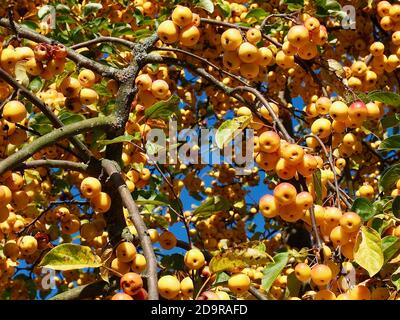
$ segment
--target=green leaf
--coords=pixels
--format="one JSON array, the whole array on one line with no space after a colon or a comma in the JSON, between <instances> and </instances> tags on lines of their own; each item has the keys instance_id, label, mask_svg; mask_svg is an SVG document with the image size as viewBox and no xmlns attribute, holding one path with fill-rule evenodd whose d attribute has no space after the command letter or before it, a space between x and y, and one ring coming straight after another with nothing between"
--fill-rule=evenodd
<instances>
[{"instance_id":1,"label":"green leaf","mask_svg":"<svg viewBox=\"0 0 400 320\"><path fill-rule=\"evenodd\" d=\"M396 286L397 291L400 291L400 267L392 274L391 278L391 282Z\"/></svg>"},{"instance_id":2,"label":"green leaf","mask_svg":"<svg viewBox=\"0 0 400 320\"><path fill-rule=\"evenodd\" d=\"M285 293L286 298L287 297L298 297L302 284L297 278L294 271L287 276L287 285Z\"/></svg>"},{"instance_id":3,"label":"green leaf","mask_svg":"<svg viewBox=\"0 0 400 320\"><path fill-rule=\"evenodd\" d=\"M251 116L242 116L240 117L234 118L223 122L216 131L215 136L216 145L221 149L231 141L237 135L243 130L247 127L251 120Z\"/></svg>"},{"instance_id":4,"label":"green leaf","mask_svg":"<svg viewBox=\"0 0 400 320\"><path fill-rule=\"evenodd\" d=\"M41 181L42 179L38 171L33 169L25 169L24 172L24 179L26 183L26 184L30 184L33 180Z\"/></svg>"},{"instance_id":5,"label":"green leaf","mask_svg":"<svg viewBox=\"0 0 400 320\"><path fill-rule=\"evenodd\" d=\"M178 114L179 110L179 105L180 99L176 95L172 95L168 100L164 101L160 101L156 103L152 106L145 110L145 117L149 118L150 119L154 118L158 118L166 120L173 114Z\"/></svg>"},{"instance_id":6,"label":"green leaf","mask_svg":"<svg viewBox=\"0 0 400 320\"><path fill-rule=\"evenodd\" d=\"M264 268L263 273L264 275L262 279L261 286L265 292L269 291L273 283L280 274L288 262L289 256L288 252L283 252L285 253L280 253L276 254L273 258L273 262L270 263Z\"/></svg>"},{"instance_id":7,"label":"green leaf","mask_svg":"<svg viewBox=\"0 0 400 320\"><path fill-rule=\"evenodd\" d=\"M393 165L381 175L381 177L379 181L379 185L382 190L386 192L390 190L394 185L400 177L400 164L395 164L397 165Z\"/></svg>"},{"instance_id":8,"label":"green leaf","mask_svg":"<svg viewBox=\"0 0 400 320\"><path fill-rule=\"evenodd\" d=\"M28 89L29 89L35 93L39 91L43 88L44 82L40 77L36 77L32 79L32 80L29 84Z\"/></svg>"},{"instance_id":9,"label":"green leaf","mask_svg":"<svg viewBox=\"0 0 400 320\"><path fill-rule=\"evenodd\" d=\"M376 213L374 209L373 205L368 199L364 198L357 198L353 203L352 208L351 206L351 211L355 212L365 221L367 221L375 215Z\"/></svg>"},{"instance_id":10,"label":"green leaf","mask_svg":"<svg viewBox=\"0 0 400 320\"><path fill-rule=\"evenodd\" d=\"M321 175L321 171L322 170L318 169L314 171L313 176L313 182L316 195L316 204L321 205L322 203L322 188Z\"/></svg>"},{"instance_id":11,"label":"green leaf","mask_svg":"<svg viewBox=\"0 0 400 320\"><path fill-rule=\"evenodd\" d=\"M381 123L384 130L385 129L392 127L396 127L400 125L400 114L398 113L390 115L386 115L381 119Z\"/></svg>"},{"instance_id":12,"label":"green leaf","mask_svg":"<svg viewBox=\"0 0 400 320\"><path fill-rule=\"evenodd\" d=\"M205 10L210 13L213 13L214 11L214 5L212 1L210 0L198 0L196 4L196 7L199 7Z\"/></svg>"},{"instance_id":13,"label":"green leaf","mask_svg":"<svg viewBox=\"0 0 400 320\"><path fill-rule=\"evenodd\" d=\"M381 234L393 224L390 220L386 220L378 218L373 218L371 222L371 227L375 230L380 234Z\"/></svg>"},{"instance_id":14,"label":"green leaf","mask_svg":"<svg viewBox=\"0 0 400 320\"><path fill-rule=\"evenodd\" d=\"M27 20L23 20L25 21L20 22L20 24L26 27L35 31L39 28L37 24L35 22Z\"/></svg>"},{"instance_id":15,"label":"green leaf","mask_svg":"<svg viewBox=\"0 0 400 320\"><path fill-rule=\"evenodd\" d=\"M400 149L400 135L394 135L382 141L379 147L380 152L381 151L385 151L398 150Z\"/></svg>"},{"instance_id":16,"label":"green leaf","mask_svg":"<svg viewBox=\"0 0 400 320\"><path fill-rule=\"evenodd\" d=\"M341 7L339 3L337 1L331 0L315 0L316 6L317 6L316 15L320 17L324 17L339 13L341 11Z\"/></svg>"},{"instance_id":17,"label":"green leaf","mask_svg":"<svg viewBox=\"0 0 400 320\"><path fill-rule=\"evenodd\" d=\"M246 15L246 19L253 18L254 18L258 21L260 21L264 19L264 18L268 16L268 13L264 10L260 8L253 8L255 9L251 9Z\"/></svg>"},{"instance_id":18,"label":"green leaf","mask_svg":"<svg viewBox=\"0 0 400 320\"><path fill-rule=\"evenodd\" d=\"M231 9L229 5L230 4L225 3L221 0L218 0L217 5L217 6L220 10L224 18L228 18L231 17Z\"/></svg>"},{"instance_id":19,"label":"green leaf","mask_svg":"<svg viewBox=\"0 0 400 320\"><path fill-rule=\"evenodd\" d=\"M78 245L76 244L66 243L58 245L52 249L44 256L39 265L39 267L44 267L49 268L55 270L71 270L87 268L96 268L101 266L102 264L100 257L99 257L93 253L90 247Z\"/></svg>"},{"instance_id":20,"label":"green leaf","mask_svg":"<svg viewBox=\"0 0 400 320\"><path fill-rule=\"evenodd\" d=\"M400 240L398 237L392 236L387 236L382 239L382 246L384 258L385 263L391 259L396 253L400 248Z\"/></svg>"},{"instance_id":21,"label":"green leaf","mask_svg":"<svg viewBox=\"0 0 400 320\"><path fill-rule=\"evenodd\" d=\"M66 125L78 122L86 119L85 118L83 115L71 112L64 109L62 110L61 110L58 116L58 117L64 125Z\"/></svg>"},{"instance_id":22,"label":"green leaf","mask_svg":"<svg viewBox=\"0 0 400 320\"><path fill-rule=\"evenodd\" d=\"M362 226L359 234L358 234L354 250L354 261L367 271L370 277L374 276L375 274L379 272L382 267L384 263L384 257L382 249L382 243L381 238L378 232L370 227Z\"/></svg>"},{"instance_id":23,"label":"green leaf","mask_svg":"<svg viewBox=\"0 0 400 320\"><path fill-rule=\"evenodd\" d=\"M284 0L284 3L288 5L288 9L291 11L293 11L301 9L303 6L304 8L304 0Z\"/></svg>"},{"instance_id":24,"label":"green leaf","mask_svg":"<svg viewBox=\"0 0 400 320\"><path fill-rule=\"evenodd\" d=\"M46 116L42 113L36 113L29 121L29 127L34 130L38 132L42 135L49 133L52 129L52 126L50 122Z\"/></svg>"},{"instance_id":25,"label":"green leaf","mask_svg":"<svg viewBox=\"0 0 400 320\"><path fill-rule=\"evenodd\" d=\"M400 196L396 196L396 197L393 201L392 208L393 214L396 216L394 217L400 218Z\"/></svg>"},{"instance_id":26,"label":"green leaf","mask_svg":"<svg viewBox=\"0 0 400 320\"><path fill-rule=\"evenodd\" d=\"M259 241L253 241L251 242L243 243L235 247L227 249L215 255L211 260L209 265L211 273L215 273L223 271L228 271L232 270L236 268L240 268L253 265L264 265L273 259L268 253L258 250L257 248L259 245Z\"/></svg>"},{"instance_id":27,"label":"green leaf","mask_svg":"<svg viewBox=\"0 0 400 320\"><path fill-rule=\"evenodd\" d=\"M229 274L228 274L224 272L220 272L218 273L217 274L215 280L213 284L214 285L220 284L228 281L230 277Z\"/></svg>"},{"instance_id":28,"label":"green leaf","mask_svg":"<svg viewBox=\"0 0 400 320\"><path fill-rule=\"evenodd\" d=\"M127 135L122 135L117 137L113 139L109 139L101 140L98 141L98 144L102 145L106 145L118 143L128 142L138 139L135 136L126 134Z\"/></svg>"},{"instance_id":29,"label":"green leaf","mask_svg":"<svg viewBox=\"0 0 400 320\"><path fill-rule=\"evenodd\" d=\"M230 209L231 207L231 203L227 200L226 199L219 196L214 196L208 198L198 207L193 211L193 215L201 218L205 218L211 216L214 212L225 211Z\"/></svg>"},{"instance_id":30,"label":"green leaf","mask_svg":"<svg viewBox=\"0 0 400 320\"><path fill-rule=\"evenodd\" d=\"M378 101L388 105L395 106L400 106L400 95L392 92L380 91L373 91L369 93L368 92L367 98L371 101Z\"/></svg>"},{"instance_id":31,"label":"green leaf","mask_svg":"<svg viewBox=\"0 0 400 320\"><path fill-rule=\"evenodd\" d=\"M94 13L103 8L102 4L98 3L87 3L83 8L83 12L84 16L86 16L92 13Z\"/></svg>"}]
</instances>

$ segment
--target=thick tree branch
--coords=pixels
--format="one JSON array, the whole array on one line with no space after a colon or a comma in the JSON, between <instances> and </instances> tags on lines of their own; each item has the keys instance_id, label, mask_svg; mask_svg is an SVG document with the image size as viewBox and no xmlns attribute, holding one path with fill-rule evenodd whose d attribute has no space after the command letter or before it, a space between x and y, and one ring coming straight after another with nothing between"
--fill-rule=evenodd
<instances>
[{"instance_id":1,"label":"thick tree branch","mask_svg":"<svg viewBox=\"0 0 400 320\"><path fill-rule=\"evenodd\" d=\"M6 171L13 168L17 165L31 157L32 155L45 147L50 145L61 139L98 128L106 128L114 126L114 118L110 116L108 117L97 117L84 120L59 128L45 135L38 138L18 151L0 162L0 176Z\"/></svg>"},{"instance_id":2,"label":"thick tree branch","mask_svg":"<svg viewBox=\"0 0 400 320\"><path fill-rule=\"evenodd\" d=\"M138 208L121 175L116 163L105 158L102 162L102 165L120 196L124 205L127 209L130 217L137 231L138 235L148 266L147 268L148 276L147 280L149 297L150 300L158 300L157 271L157 260L153 249L153 245L147 231L147 228L139 212Z\"/></svg>"}]
</instances>

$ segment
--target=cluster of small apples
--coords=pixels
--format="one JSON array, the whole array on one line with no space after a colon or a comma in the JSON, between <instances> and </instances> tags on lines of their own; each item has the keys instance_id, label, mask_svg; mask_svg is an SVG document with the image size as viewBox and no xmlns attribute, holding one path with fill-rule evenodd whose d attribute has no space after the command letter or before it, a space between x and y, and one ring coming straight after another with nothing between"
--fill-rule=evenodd
<instances>
[{"instance_id":1,"label":"cluster of small apples","mask_svg":"<svg viewBox=\"0 0 400 320\"><path fill-rule=\"evenodd\" d=\"M167 44L171 44L175 43L179 41L179 45L186 47L192 47L196 45L199 40L201 35L200 31L198 27L200 24L200 16L197 14L192 12L190 8L179 5L173 10L171 17L172 20L167 20L163 22L158 26L157 33L159 37L163 42Z\"/></svg>"},{"instance_id":2,"label":"cluster of small apples","mask_svg":"<svg viewBox=\"0 0 400 320\"><path fill-rule=\"evenodd\" d=\"M276 61L278 65L284 68L289 68L294 66L294 56L296 55L304 60L310 60L314 58L318 55L318 50L317 46L322 46L328 41L328 34L325 26L321 25L318 19L314 17L308 17L302 25L295 25L290 28L287 34L287 39L282 46L282 51L278 52L276 57Z\"/></svg>"},{"instance_id":3,"label":"cluster of small apples","mask_svg":"<svg viewBox=\"0 0 400 320\"><path fill-rule=\"evenodd\" d=\"M139 90L138 97L138 105L136 105L136 110L140 111L151 106L155 103L160 100L164 100L168 99L171 95L171 93L168 82L165 80L169 80L168 71L165 67L166 74L164 75L162 71L159 75L152 76L147 73L142 73L136 78L135 83Z\"/></svg>"},{"instance_id":4,"label":"cluster of small apples","mask_svg":"<svg viewBox=\"0 0 400 320\"><path fill-rule=\"evenodd\" d=\"M273 218L279 215L284 220L288 222L294 222L304 217L307 210L312 206L314 201L313 196L309 192L305 191L297 193L296 189L291 183L284 182L277 185L273 191L273 195L267 194L260 198L259 203L259 209L262 215L267 218Z\"/></svg>"},{"instance_id":5,"label":"cluster of small apples","mask_svg":"<svg viewBox=\"0 0 400 320\"><path fill-rule=\"evenodd\" d=\"M111 205L111 197L106 193L102 191L102 187L101 182L96 178L92 177L88 177L81 181L80 190L81 193L84 198L90 199L90 204L94 211L98 213L105 213L110 209Z\"/></svg>"},{"instance_id":6,"label":"cluster of small apples","mask_svg":"<svg viewBox=\"0 0 400 320\"><path fill-rule=\"evenodd\" d=\"M397 4L391 4L390 2L386 1L380 1L377 5L377 12L380 18L380 19L379 23L383 30L388 31L396 31L400 30L400 5L396 3Z\"/></svg>"},{"instance_id":7,"label":"cluster of small apples","mask_svg":"<svg viewBox=\"0 0 400 320\"><path fill-rule=\"evenodd\" d=\"M297 279L304 284L311 283L315 285L318 289L317 292L313 290L306 292L303 298L318 300L387 300L391 294L388 287L386 287L384 283L377 282L372 285L366 285L361 283L354 285L350 285L348 277L351 274L355 274L358 272L351 262L344 261L341 265L330 260L325 263L316 264L310 268L308 261L297 263L294 269L294 273Z\"/></svg>"},{"instance_id":8,"label":"cluster of small apples","mask_svg":"<svg viewBox=\"0 0 400 320\"><path fill-rule=\"evenodd\" d=\"M257 77L260 71L260 66L265 67L271 65L274 61L274 56L272 51L267 47L262 47L258 48L257 45L262 39L262 35L259 29L253 28L249 29L246 33L246 41L244 41L240 30L235 28L230 28L222 33L220 41L223 51L223 64L228 70L232 71L239 70L242 76L249 79L253 79Z\"/></svg>"},{"instance_id":9,"label":"cluster of small apples","mask_svg":"<svg viewBox=\"0 0 400 320\"><path fill-rule=\"evenodd\" d=\"M281 138L275 131L268 130L259 134L255 140L255 146L254 150L256 163L263 169L266 171L275 171L278 177L284 180L288 180L294 178L296 174L300 174L305 177L310 177L318 167L322 167L322 158L304 152L304 148L295 143L289 143Z\"/></svg>"},{"instance_id":10,"label":"cluster of small apples","mask_svg":"<svg viewBox=\"0 0 400 320\"><path fill-rule=\"evenodd\" d=\"M0 131L1 153L6 153L8 144L18 146L24 143L28 138L26 131L17 126L20 125L27 125L27 111L24 104L22 102L15 100L11 100L4 105L2 112L2 118L4 118L0 120Z\"/></svg>"},{"instance_id":11,"label":"cluster of small apples","mask_svg":"<svg viewBox=\"0 0 400 320\"><path fill-rule=\"evenodd\" d=\"M128 242L121 242L116 248L114 257L111 262L110 268L121 275L129 274L130 270L138 274L139 274L145 270L147 266L146 258L141 254L137 253L136 247L132 243Z\"/></svg>"},{"instance_id":12,"label":"cluster of small apples","mask_svg":"<svg viewBox=\"0 0 400 320\"><path fill-rule=\"evenodd\" d=\"M96 76L93 71L87 69L83 69L79 74L77 78L70 76L67 77L62 80L57 88L58 91L62 93L65 98L65 107L70 110L74 112L80 112L82 105L93 105L97 103L99 99L98 93L92 87L96 81ZM44 99L49 97L44 92Z\"/></svg>"},{"instance_id":13,"label":"cluster of small apples","mask_svg":"<svg viewBox=\"0 0 400 320\"><path fill-rule=\"evenodd\" d=\"M200 246L201 244L208 250L214 250L223 248L227 246L230 246L235 243L240 243L247 240L247 236L244 222L241 218L240 214L232 210L228 211L223 211L216 213L205 219L199 220L195 217L192 217L190 221L195 224L195 229L191 229L190 232L191 236L198 240Z\"/></svg>"},{"instance_id":14,"label":"cluster of small apples","mask_svg":"<svg viewBox=\"0 0 400 320\"><path fill-rule=\"evenodd\" d=\"M111 297L111 300L148 300L148 295L147 291L143 287L143 282L142 278L138 273L132 272L128 272L123 275L120 280L120 287L122 291L115 294Z\"/></svg>"}]
</instances>

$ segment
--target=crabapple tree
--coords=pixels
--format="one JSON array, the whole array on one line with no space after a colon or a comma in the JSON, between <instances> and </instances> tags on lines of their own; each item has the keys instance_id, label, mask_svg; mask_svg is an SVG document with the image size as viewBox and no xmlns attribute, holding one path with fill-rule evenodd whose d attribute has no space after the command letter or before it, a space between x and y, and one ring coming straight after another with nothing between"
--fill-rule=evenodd
<instances>
[{"instance_id":1,"label":"crabapple tree","mask_svg":"<svg viewBox=\"0 0 400 320\"><path fill-rule=\"evenodd\" d=\"M23 0L0 2L0 292L1 299L220 300L240 299L277 300L332 300L399 299L400 282L400 112L400 1L250 0ZM230 150L232 155L201 162L204 149L215 152ZM203 131L211 132L210 139L197 141Z\"/></svg>"}]
</instances>

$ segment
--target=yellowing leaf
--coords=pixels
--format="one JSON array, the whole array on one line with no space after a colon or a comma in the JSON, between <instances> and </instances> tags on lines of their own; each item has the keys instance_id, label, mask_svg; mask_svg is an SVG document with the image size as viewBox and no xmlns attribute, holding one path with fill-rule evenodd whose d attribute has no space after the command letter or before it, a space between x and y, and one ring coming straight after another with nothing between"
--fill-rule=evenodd
<instances>
[{"instance_id":1,"label":"yellowing leaf","mask_svg":"<svg viewBox=\"0 0 400 320\"><path fill-rule=\"evenodd\" d=\"M15 66L15 77L17 81L21 84L26 87L28 86L30 81L26 71L25 64L24 60L19 62L17 62Z\"/></svg>"},{"instance_id":2,"label":"yellowing leaf","mask_svg":"<svg viewBox=\"0 0 400 320\"><path fill-rule=\"evenodd\" d=\"M354 250L354 261L357 263L368 272L370 277L374 275L379 272L383 265L384 261L384 256L383 254L381 237L377 231L369 227L363 226L360 232L357 237L356 244Z\"/></svg>"},{"instance_id":3,"label":"yellowing leaf","mask_svg":"<svg viewBox=\"0 0 400 320\"><path fill-rule=\"evenodd\" d=\"M243 116L235 118L223 122L217 130L215 136L215 140L218 148L222 149L226 145L232 140L243 130L248 126L251 120L252 116Z\"/></svg>"},{"instance_id":4,"label":"yellowing leaf","mask_svg":"<svg viewBox=\"0 0 400 320\"><path fill-rule=\"evenodd\" d=\"M44 267L55 270L70 270L88 268L96 268L102 266L101 258L94 254L90 248L90 247L75 244L67 243L58 245L47 253L43 258L38 267Z\"/></svg>"},{"instance_id":5,"label":"yellowing leaf","mask_svg":"<svg viewBox=\"0 0 400 320\"><path fill-rule=\"evenodd\" d=\"M259 250L261 241L252 241L226 250L214 256L211 260L209 266L212 273L215 273L223 271L232 270L236 268L240 268L253 265L264 265L273 259L268 253Z\"/></svg>"}]
</instances>

